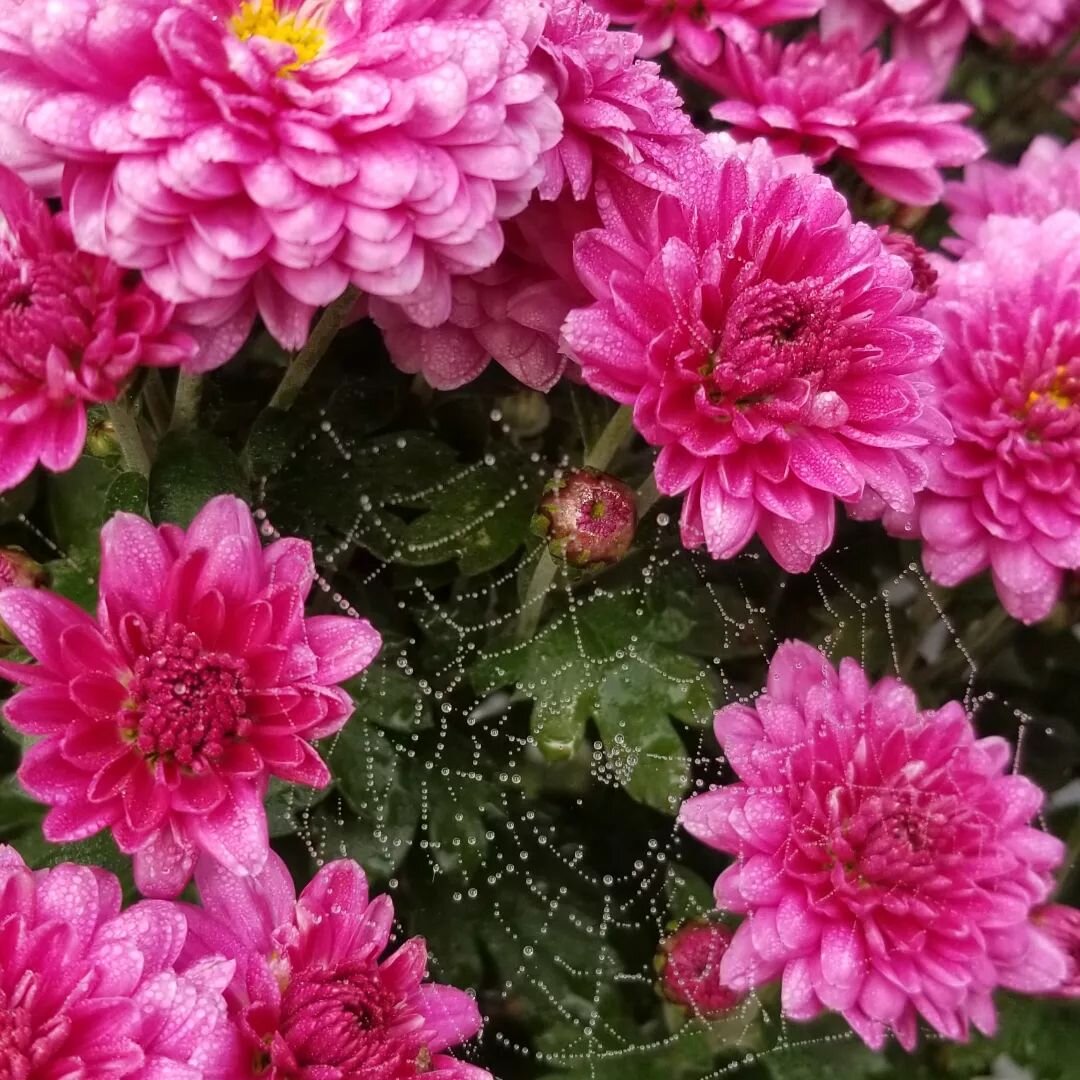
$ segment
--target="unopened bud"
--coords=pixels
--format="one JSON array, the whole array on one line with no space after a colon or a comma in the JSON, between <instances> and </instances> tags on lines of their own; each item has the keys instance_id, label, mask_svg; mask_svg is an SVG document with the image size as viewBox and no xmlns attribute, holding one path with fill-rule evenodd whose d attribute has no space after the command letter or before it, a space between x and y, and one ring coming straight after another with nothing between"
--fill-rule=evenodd
<instances>
[{"instance_id":1,"label":"unopened bud","mask_svg":"<svg viewBox=\"0 0 1080 1080\"><path fill-rule=\"evenodd\" d=\"M936 295L938 274L928 259L926 251L909 234L891 229L886 225L880 225L877 230L883 246L889 253L900 256L910 267L913 277L913 290L921 295L923 304Z\"/></svg>"},{"instance_id":2,"label":"unopened bud","mask_svg":"<svg viewBox=\"0 0 1080 1080\"><path fill-rule=\"evenodd\" d=\"M630 548L637 524L637 510L633 490L617 478L590 468L569 470L548 483L533 523L534 531L548 540L551 554L577 568L613 564L622 559Z\"/></svg>"},{"instance_id":3,"label":"unopened bud","mask_svg":"<svg viewBox=\"0 0 1080 1080\"><path fill-rule=\"evenodd\" d=\"M502 418L513 434L521 438L533 438L546 430L551 420L551 410L545 395L534 390L524 389L499 400L499 409Z\"/></svg>"},{"instance_id":4,"label":"unopened bud","mask_svg":"<svg viewBox=\"0 0 1080 1080\"><path fill-rule=\"evenodd\" d=\"M91 418L88 428L85 446L86 452L95 458L102 459L118 456L121 452L112 422L104 414Z\"/></svg>"},{"instance_id":5,"label":"unopened bud","mask_svg":"<svg viewBox=\"0 0 1080 1080\"><path fill-rule=\"evenodd\" d=\"M715 1018L728 1012L740 1002L744 995L723 984L720 974L721 962L732 941L732 933L726 926L704 920L694 920L684 924L663 942L655 962L660 992L670 1002L684 1007L703 1018Z\"/></svg>"}]
</instances>

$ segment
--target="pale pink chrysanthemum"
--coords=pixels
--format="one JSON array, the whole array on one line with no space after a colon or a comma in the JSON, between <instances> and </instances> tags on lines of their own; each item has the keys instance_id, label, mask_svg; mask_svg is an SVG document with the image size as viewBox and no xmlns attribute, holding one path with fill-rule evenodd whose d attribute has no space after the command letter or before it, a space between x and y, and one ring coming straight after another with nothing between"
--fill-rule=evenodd
<instances>
[{"instance_id":1,"label":"pale pink chrysanthemum","mask_svg":"<svg viewBox=\"0 0 1080 1080\"><path fill-rule=\"evenodd\" d=\"M634 424L649 443L661 448L654 475L662 494L683 495L682 538L687 547L705 544L713 558L733 558L757 533L781 567L805 572L832 541L836 499L856 503L869 488L893 507L910 509L926 474L917 450L949 436L947 423L928 403L927 369L939 355L941 338L933 326L911 313L919 303L906 262L884 251L875 230L851 220L844 200L824 177L782 174L782 167L757 144L745 161L734 153L720 163L706 154L688 157L680 191L618 213L607 210L607 226L578 238L575 259L578 274L597 302L570 314L563 335L589 386L634 409Z\"/></svg>"},{"instance_id":2,"label":"pale pink chrysanthemum","mask_svg":"<svg viewBox=\"0 0 1080 1080\"><path fill-rule=\"evenodd\" d=\"M370 900L364 872L353 860L327 863L297 898L288 870L274 853L257 876L239 880L218 864L200 862L195 872L202 908L184 905L189 924L188 955L219 952L236 961L236 975L228 994L230 1013L247 1048L248 1067L233 1080L389 1080L492 1080L490 1073L444 1052L477 1034L482 1021L473 997L453 987L425 982L427 954L423 938L412 938L383 960L393 921L393 904L386 894Z\"/></svg>"},{"instance_id":3,"label":"pale pink chrysanthemum","mask_svg":"<svg viewBox=\"0 0 1080 1080\"><path fill-rule=\"evenodd\" d=\"M951 213L950 226L958 236L943 239L943 247L961 255L977 242L979 231L991 214L1028 218L1038 222L1061 208L1080 211L1080 139L1066 146L1052 136L1040 135L1034 138L1016 166L1011 166L988 160L975 163L966 168L962 180L946 183L944 201Z\"/></svg>"},{"instance_id":4,"label":"pale pink chrysanthemum","mask_svg":"<svg viewBox=\"0 0 1080 1080\"><path fill-rule=\"evenodd\" d=\"M683 69L722 97L710 110L714 117L729 124L736 139L766 138L778 154L804 153L819 165L833 158L849 162L868 184L887 196L909 205L931 205L940 200L943 189L941 167L966 165L986 152L982 139L961 122L971 114L971 106L930 101L922 67L897 61L884 62L877 48L860 48L850 33L824 42L814 33L787 44L772 35L761 34L753 45L743 46L729 40L713 65L700 65L681 49L675 54Z\"/></svg>"},{"instance_id":5,"label":"pale pink chrysanthemum","mask_svg":"<svg viewBox=\"0 0 1080 1080\"><path fill-rule=\"evenodd\" d=\"M797 19L809 18L820 12L824 0L597 0L596 7L609 14L615 22L628 25L643 39L639 54L646 57L656 56L672 47L676 42L699 63L709 64L717 57L724 34L741 39L754 30Z\"/></svg>"},{"instance_id":6,"label":"pale pink chrysanthemum","mask_svg":"<svg viewBox=\"0 0 1080 1080\"><path fill-rule=\"evenodd\" d=\"M452 282L453 303L448 321L433 329L417 325L399 306L373 298L368 309L381 330L393 363L404 372L421 373L429 384L438 389L453 389L476 379L493 359L524 385L546 392L561 378L568 362L558 346L561 327L569 311L589 298L573 270L572 250L575 235L600 223L591 199L578 203L567 190L555 202L545 203L535 198L523 212L505 225L506 249L492 268Z\"/></svg>"},{"instance_id":7,"label":"pale pink chrysanthemum","mask_svg":"<svg viewBox=\"0 0 1080 1080\"><path fill-rule=\"evenodd\" d=\"M544 175L537 191L543 200L554 200L567 186L578 201L590 196L598 160L615 169L642 166L663 168L663 162L685 142L701 138L683 110L681 99L673 84L661 76L658 65L635 58L641 40L637 35L609 29L609 20L584 0L548 0L548 13L543 33L529 68L543 76L562 113L564 123L561 141L541 157Z\"/></svg>"},{"instance_id":8,"label":"pale pink chrysanthemum","mask_svg":"<svg viewBox=\"0 0 1080 1080\"><path fill-rule=\"evenodd\" d=\"M0 167L0 492L23 481L39 463L55 473L68 470L76 463L86 439L88 405L113 401L139 366L197 366L198 343L173 323L173 309L107 259L77 251L65 215L55 216L14 173Z\"/></svg>"},{"instance_id":9,"label":"pale pink chrysanthemum","mask_svg":"<svg viewBox=\"0 0 1080 1080\"><path fill-rule=\"evenodd\" d=\"M721 962L721 977L728 986L743 991L780 979L782 1010L790 1020L809 1021L825 1010L838 1011L871 1048L880 1049L890 1030L909 1051L916 1044L918 1016L947 1039L966 1040L970 1025L991 1035L997 1022L991 994L1000 986L1028 993L1054 990L1067 973L1063 952L1032 921L1031 910L1047 897L1065 845L1029 824L1044 800L1036 785L1011 770L1011 747L1000 737L977 739L971 721L957 701L935 710L920 710L913 690L892 677L871 685L857 661L844 658L837 669L816 649L800 641L782 644L771 661L766 689L751 705L730 705L716 713L715 734L739 782L692 797L683 806L679 820L694 837L736 858L715 883L717 907L746 916Z\"/></svg>"},{"instance_id":10,"label":"pale pink chrysanthemum","mask_svg":"<svg viewBox=\"0 0 1080 1080\"><path fill-rule=\"evenodd\" d=\"M955 429L955 442L939 454L929 454L930 475L926 490L919 497L913 528L923 539L923 562L934 581L953 586L990 567L1001 602L1012 616L1030 623L1046 617L1055 603L1067 572L1080 568L1080 212L1062 209L1038 223L1024 218L991 217L980 233L979 244L955 265L940 263L939 293L924 311L943 331L946 347L934 372L938 404Z\"/></svg>"},{"instance_id":11,"label":"pale pink chrysanthemum","mask_svg":"<svg viewBox=\"0 0 1080 1080\"><path fill-rule=\"evenodd\" d=\"M0 75L9 88L27 88L19 115L8 117L64 162L64 185L79 246L142 270L151 288L182 307L192 321L245 332L257 311L278 341L292 348L304 342L313 310L339 297L350 282L368 293L396 298L426 325L443 321L450 307L450 277L490 266L503 245L498 220L522 208L539 179L538 156L559 137L560 117L540 78L525 69L544 18L540 0L406 0L391 4L305 0L98 0L31 10L19 0L1 0Z\"/></svg>"},{"instance_id":12,"label":"pale pink chrysanthemum","mask_svg":"<svg viewBox=\"0 0 1080 1080\"><path fill-rule=\"evenodd\" d=\"M269 848L263 798L270 775L319 788L330 781L330 772L311 743L341 729L352 710L352 700L337 684L366 668L380 647L380 636L366 621L342 616L304 617L304 604L316 576L310 544L287 538L263 548L250 509L236 497L221 496L208 503L186 531L170 524L156 528L140 517L118 513L102 530L99 610L96 620L66 599L45 590L11 589L0 592L0 618L38 662L34 666L0 661L0 675L26 686L6 703L5 715L15 730L41 738L25 751L18 778L33 796L51 806L42 826L47 840L74 842L109 827L122 851L134 855L135 882L146 895L171 897L183 889L200 848L237 874L252 874L262 868Z\"/></svg>"},{"instance_id":13,"label":"pale pink chrysanthemum","mask_svg":"<svg viewBox=\"0 0 1080 1080\"><path fill-rule=\"evenodd\" d=\"M543 178L531 205L504 226L506 245L498 261L490 268L452 282L453 303L447 322L434 328L419 327L400 306L375 298L368 309L382 330L393 362L405 372L422 372L431 386L453 389L477 377L493 359L524 384L545 392L561 377L567 361L558 349L559 331L568 311L588 299L572 269L572 243L576 233L600 223L591 202L604 174L625 172L660 183L678 150L701 137L681 109L679 95L654 64L635 58L639 37L608 28L608 19L581 0L554 0L548 6L544 30L530 63L530 70L542 76L564 117L561 140L541 156Z\"/></svg>"},{"instance_id":14,"label":"pale pink chrysanthemum","mask_svg":"<svg viewBox=\"0 0 1080 1080\"><path fill-rule=\"evenodd\" d=\"M190 1080L233 1080L239 1063L239 1042L228 1019L223 994L234 974L234 962L219 956L203 956L191 964L177 963L188 931L179 907L163 901L143 901L121 913L121 888L115 876L97 868L67 864L32 872L13 848L0 845L0 1074L8 1080L107 1080L167 1078Z\"/></svg>"},{"instance_id":15,"label":"pale pink chrysanthemum","mask_svg":"<svg viewBox=\"0 0 1080 1080\"><path fill-rule=\"evenodd\" d=\"M891 0L826 0L821 15L821 25L826 38L845 32L853 32L862 46L871 43L887 28L890 32L890 51L892 57L923 66L935 91L944 89L969 32L973 30L992 43L1008 40L1030 47L1050 46L1065 27L1069 18L1069 0Z\"/></svg>"}]
</instances>

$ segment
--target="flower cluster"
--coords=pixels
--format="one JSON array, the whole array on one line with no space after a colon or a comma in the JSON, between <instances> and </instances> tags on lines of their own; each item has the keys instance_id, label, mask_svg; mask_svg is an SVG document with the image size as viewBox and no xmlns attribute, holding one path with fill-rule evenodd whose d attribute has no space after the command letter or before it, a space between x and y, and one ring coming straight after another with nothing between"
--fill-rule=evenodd
<instances>
[{"instance_id":1,"label":"flower cluster","mask_svg":"<svg viewBox=\"0 0 1080 1080\"><path fill-rule=\"evenodd\" d=\"M780 979L783 1012L794 1020L810 1020L827 1009L839 1012L870 1047L880 1048L890 1030L907 1050L915 1045L919 1016L946 1039L963 1040L971 1025L990 1035L997 1024L991 994L998 987L1040 993L1059 989L1068 971L1064 951L1031 913L1046 898L1065 851L1059 840L1029 825L1044 799L1034 783L1010 771L1011 748L1000 738L976 739L970 719L956 701L936 710L920 710L913 691L895 678L872 684L855 660L844 659L837 669L811 645L789 641L771 659L767 687L752 705L729 705L716 714L715 734L739 781L693 797L682 806L681 823L696 838L736 858L714 884L718 908L745 916L720 962L721 981L739 993Z\"/></svg>"}]
</instances>

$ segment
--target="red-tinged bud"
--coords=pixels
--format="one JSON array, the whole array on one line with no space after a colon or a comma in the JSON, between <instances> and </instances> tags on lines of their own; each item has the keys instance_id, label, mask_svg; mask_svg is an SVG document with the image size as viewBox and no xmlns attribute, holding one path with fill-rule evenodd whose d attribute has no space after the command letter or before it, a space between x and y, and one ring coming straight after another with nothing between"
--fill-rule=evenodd
<instances>
[{"instance_id":1,"label":"red-tinged bud","mask_svg":"<svg viewBox=\"0 0 1080 1080\"><path fill-rule=\"evenodd\" d=\"M913 288L923 299L923 303L933 298L937 291L938 274L929 260L926 251L909 234L891 229L886 225L880 225L877 230L885 250L892 254L900 256L910 267L913 277Z\"/></svg>"},{"instance_id":2,"label":"red-tinged bud","mask_svg":"<svg viewBox=\"0 0 1080 1080\"><path fill-rule=\"evenodd\" d=\"M715 1018L727 1013L742 1001L744 995L723 984L720 973L721 962L732 940L732 932L726 926L704 920L695 920L686 923L663 941L656 962L659 989L666 1000L684 1007L703 1018Z\"/></svg>"},{"instance_id":3,"label":"red-tinged bud","mask_svg":"<svg viewBox=\"0 0 1080 1080\"><path fill-rule=\"evenodd\" d=\"M632 543L637 523L637 510L633 490L619 479L591 468L569 470L549 482L533 523L534 531L548 540L551 554L578 569L616 563L625 556Z\"/></svg>"}]
</instances>

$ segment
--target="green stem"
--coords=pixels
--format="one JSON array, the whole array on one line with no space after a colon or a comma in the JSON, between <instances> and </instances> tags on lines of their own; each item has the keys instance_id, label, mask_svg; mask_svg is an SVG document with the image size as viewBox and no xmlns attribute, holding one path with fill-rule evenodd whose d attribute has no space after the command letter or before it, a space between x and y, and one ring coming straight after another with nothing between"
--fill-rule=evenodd
<instances>
[{"instance_id":1,"label":"green stem","mask_svg":"<svg viewBox=\"0 0 1080 1080\"><path fill-rule=\"evenodd\" d=\"M156 433L160 434L167 428L170 404L160 373L157 369L151 369L147 371L143 389L143 396L149 416Z\"/></svg>"},{"instance_id":2,"label":"green stem","mask_svg":"<svg viewBox=\"0 0 1080 1080\"><path fill-rule=\"evenodd\" d=\"M654 472L650 472L649 476L638 489L635 496L638 516L639 521L643 520L651 509L662 496L657 487Z\"/></svg>"},{"instance_id":3,"label":"green stem","mask_svg":"<svg viewBox=\"0 0 1080 1080\"><path fill-rule=\"evenodd\" d=\"M326 308L315 326L307 343L289 365L270 403L270 407L285 411L291 408L355 305L359 290L350 285L338 300Z\"/></svg>"},{"instance_id":4,"label":"green stem","mask_svg":"<svg viewBox=\"0 0 1080 1080\"><path fill-rule=\"evenodd\" d=\"M557 574L558 566L546 547L541 554L528 585L524 602L518 619L517 630L517 639L524 642L534 635L542 617L546 596ZM602 470L608 466L625 444L633 431L632 409L625 405L616 412L585 457L584 463L586 467Z\"/></svg>"},{"instance_id":5,"label":"green stem","mask_svg":"<svg viewBox=\"0 0 1080 1080\"><path fill-rule=\"evenodd\" d=\"M138 420L129 406L121 400L106 404L106 410L113 427L115 436L120 447L123 459L128 470L140 473L145 476L149 475L151 463L143 436L140 430Z\"/></svg>"},{"instance_id":6,"label":"green stem","mask_svg":"<svg viewBox=\"0 0 1080 1080\"><path fill-rule=\"evenodd\" d=\"M169 430L181 432L192 430L197 424L203 389L203 377L199 375L191 375L181 371L178 378Z\"/></svg>"},{"instance_id":7,"label":"green stem","mask_svg":"<svg viewBox=\"0 0 1080 1080\"><path fill-rule=\"evenodd\" d=\"M607 468L626 441L633 429L633 414L630 406L623 406L616 412L585 457L584 462L585 467L603 470Z\"/></svg>"}]
</instances>

